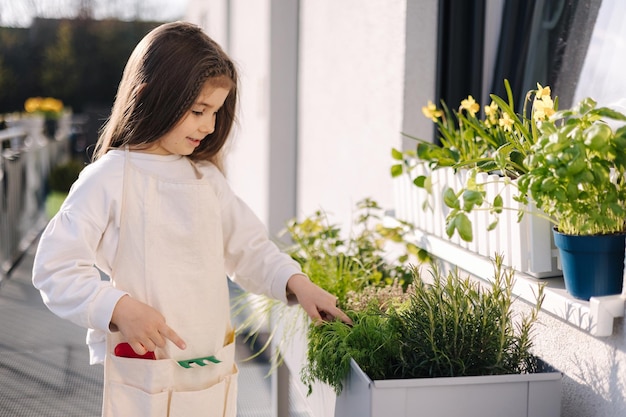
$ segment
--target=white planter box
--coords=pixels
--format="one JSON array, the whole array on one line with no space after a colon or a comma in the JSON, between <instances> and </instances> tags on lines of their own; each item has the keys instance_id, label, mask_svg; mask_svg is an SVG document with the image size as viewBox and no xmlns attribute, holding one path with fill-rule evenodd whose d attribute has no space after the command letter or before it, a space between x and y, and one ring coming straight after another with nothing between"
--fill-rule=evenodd
<instances>
[{"instance_id":1,"label":"white planter box","mask_svg":"<svg viewBox=\"0 0 626 417\"><path fill-rule=\"evenodd\" d=\"M304 404L310 417L333 417L335 413L336 394L331 387L320 382L314 383L311 395L307 395L308 388L300 380L301 371L306 364L306 357L308 340L307 335L309 323L308 319L304 319L304 313L296 308L280 306L274 310L270 325L275 331L274 335L275 339L272 348L276 348L276 343L283 341L279 349L285 366L288 368L291 381L282 380L278 383L284 387L292 383L295 389L292 393L299 396L297 402ZM295 400L290 400L286 397L290 394L284 390L274 390L277 397L276 403L288 403ZM287 414L279 414L275 417L287 417ZM279 373L277 377L282 379L286 376Z\"/></svg>"},{"instance_id":2,"label":"white planter box","mask_svg":"<svg viewBox=\"0 0 626 417\"><path fill-rule=\"evenodd\" d=\"M497 229L487 232L487 227L492 221L488 211L473 211L469 216L472 223L474 237L472 242L465 242L455 233L450 239L446 233L445 220L450 210L443 202L443 190L448 186L458 191L465 182L466 170L455 173L452 168L442 168L431 171L425 164L418 164L409 175L402 175L395 179L395 218L413 224L421 231L438 238L448 240L462 248L486 258L493 258L496 253L504 255L504 265L522 273L538 278L561 276L562 272L558 267L558 252L554 244L552 234L552 224L547 220L531 215L525 215L521 222L517 222L517 211L505 210L500 214ZM519 203L513 201L514 188L497 175L480 174L476 181L485 185L488 200L492 201L495 196L499 194L503 197L505 207L518 207ZM433 190L432 195L414 185L413 180L420 175L428 175L432 177Z\"/></svg>"},{"instance_id":3,"label":"white planter box","mask_svg":"<svg viewBox=\"0 0 626 417\"><path fill-rule=\"evenodd\" d=\"M561 386L562 374L558 372L488 376L434 378L372 381L359 367L355 362L351 360L351 371L341 395L336 398L335 417L403 417L413 416L446 417L457 416L472 417L560 417L561 403Z\"/></svg>"}]
</instances>

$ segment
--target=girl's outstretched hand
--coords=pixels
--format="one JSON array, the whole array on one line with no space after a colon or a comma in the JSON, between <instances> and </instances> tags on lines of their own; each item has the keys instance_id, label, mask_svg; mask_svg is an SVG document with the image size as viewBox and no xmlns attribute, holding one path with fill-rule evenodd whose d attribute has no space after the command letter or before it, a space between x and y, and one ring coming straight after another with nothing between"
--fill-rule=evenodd
<instances>
[{"instance_id":1,"label":"girl's outstretched hand","mask_svg":"<svg viewBox=\"0 0 626 417\"><path fill-rule=\"evenodd\" d=\"M166 324L165 319L158 311L146 304L125 295L117 303L112 314L111 323L112 327L118 329L135 352L139 355L154 351L158 347L164 347L167 339L171 341L182 350L186 348L185 342Z\"/></svg>"},{"instance_id":2,"label":"girl's outstretched hand","mask_svg":"<svg viewBox=\"0 0 626 417\"><path fill-rule=\"evenodd\" d=\"M314 322L327 321L338 319L347 324L352 324L350 318L340 309L336 305L338 298L334 296L310 281L305 275L299 274L295 274L289 278L287 285L287 293L295 296L302 307Z\"/></svg>"}]
</instances>

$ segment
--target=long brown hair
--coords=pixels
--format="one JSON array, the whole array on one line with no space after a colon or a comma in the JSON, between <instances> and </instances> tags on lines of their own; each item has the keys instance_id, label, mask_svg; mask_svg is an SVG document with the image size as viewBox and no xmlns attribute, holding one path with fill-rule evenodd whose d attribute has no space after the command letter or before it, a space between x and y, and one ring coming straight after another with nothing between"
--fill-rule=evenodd
<instances>
[{"instance_id":1,"label":"long brown hair","mask_svg":"<svg viewBox=\"0 0 626 417\"><path fill-rule=\"evenodd\" d=\"M111 149L131 145L137 147L146 146L157 140L173 128L190 109L207 81L217 87L228 88L230 92L217 115L214 132L208 135L189 157L194 160L209 160L221 168L221 153L234 123L237 98L237 73L234 64L221 47L203 32L198 26L184 22L174 22L161 25L149 32L136 46L125 67L110 117L103 127L94 152L94 161Z\"/></svg>"}]
</instances>

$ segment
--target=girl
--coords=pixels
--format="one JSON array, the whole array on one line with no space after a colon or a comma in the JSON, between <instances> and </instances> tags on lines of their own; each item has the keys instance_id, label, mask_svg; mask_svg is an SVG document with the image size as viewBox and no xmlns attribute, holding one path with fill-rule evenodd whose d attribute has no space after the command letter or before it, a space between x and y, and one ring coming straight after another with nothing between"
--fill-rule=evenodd
<instances>
[{"instance_id":1,"label":"girl","mask_svg":"<svg viewBox=\"0 0 626 417\"><path fill-rule=\"evenodd\" d=\"M234 363L234 336L229 317L228 276L248 290L288 302L298 302L313 320L336 318L349 322L348 317L335 306L336 298L309 281L295 262L268 239L265 229L249 208L231 191L221 171L221 154L234 121L237 95L237 74L232 62L219 46L193 24L174 22L155 28L137 45L124 70L112 112L97 143L93 162L83 170L58 214L50 222L41 237L33 269L33 280L48 308L56 314L88 329L91 363L104 363L103 416L225 416L236 417L236 367ZM205 358L205 366L190 366L190 359ZM101 281L99 270L111 278Z\"/></svg>"}]
</instances>

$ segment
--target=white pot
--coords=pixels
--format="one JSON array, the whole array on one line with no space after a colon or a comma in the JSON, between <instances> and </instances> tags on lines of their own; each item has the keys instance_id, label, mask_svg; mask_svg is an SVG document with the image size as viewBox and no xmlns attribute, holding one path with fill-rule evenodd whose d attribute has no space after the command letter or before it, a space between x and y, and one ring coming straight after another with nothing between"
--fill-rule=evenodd
<instances>
[{"instance_id":1,"label":"white pot","mask_svg":"<svg viewBox=\"0 0 626 417\"><path fill-rule=\"evenodd\" d=\"M360 368L356 362L352 359L350 374L341 393L336 399L335 417L403 417L413 416L446 417L456 416L473 417L560 417L561 403L561 388L562 374L556 371L530 374L409 379L372 381Z\"/></svg>"},{"instance_id":2,"label":"white pot","mask_svg":"<svg viewBox=\"0 0 626 417\"><path fill-rule=\"evenodd\" d=\"M529 214L525 215L521 222L517 222L517 212L505 209L500 215L496 230L488 231L487 227L493 220L487 211L477 209L468 215L472 224L474 237L472 242L466 242L460 239L456 232L450 239L446 233L445 219L451 210L443 203L442 193L445 188L450 187L458 191L466 181L467 171L463 170L456 172L451 168L429 169L424 163L416 165L408 175L402 175L395 180L395 217L399 220L408 222L427 235L450 242L467 251L490 260L496 253L504 256L503 265L518 271L539 278L561 276L562 272L558 267L557 253L552 237L552 225L548 220ZM518 207L519 203L513 201L514 187L497 175L478 174L477 182L485 185L488 200L492 201L497 194L504 199L504 207ZM414 185L412 181L419 175L431 176L432 182L432 195ZM459 268L466 269L464 265L458 264ZM433 253L436 257L442 254ZM534 209L529 205L528 210Z\"/></svg>"}]
</instances>

